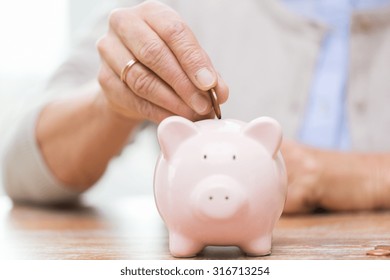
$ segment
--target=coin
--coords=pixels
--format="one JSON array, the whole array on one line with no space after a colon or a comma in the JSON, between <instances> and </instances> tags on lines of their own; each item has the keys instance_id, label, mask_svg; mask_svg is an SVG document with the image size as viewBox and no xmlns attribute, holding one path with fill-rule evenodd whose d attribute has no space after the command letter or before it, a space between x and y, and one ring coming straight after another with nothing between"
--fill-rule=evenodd
<instances>
[{"instance_id":1,"label":"coin","mask_svg":"<svg viewBox=\"0 0 390 280\"><path fill-rule=\"evenodd\" d=\"M376 256L390 256L390 250L378 249L374 249L376 250L371 250L366 252L367 255Z\"/></svg>"},{"instance_id":2,"label":"coin","mask_svg":"<svg viewBox=\"0 0 390 280\"><path fill-rule=\"evenodd\" d=\"M390 250L390 245L379 245L375 246L375 249L377 249Z\"/></svg>"},{"instance_id":3,"label":"coin","mask_svg":"<svg viewBox=\"0 0 390 280\"><path fill-rule=\"evenodd\" d=\"M217 95L214 88L213 88L209 90L209 95L212 102L212 104L215 114L219 120L220 118L221 120L221 112L219 104Z\"/></svg>"}]
</instances>

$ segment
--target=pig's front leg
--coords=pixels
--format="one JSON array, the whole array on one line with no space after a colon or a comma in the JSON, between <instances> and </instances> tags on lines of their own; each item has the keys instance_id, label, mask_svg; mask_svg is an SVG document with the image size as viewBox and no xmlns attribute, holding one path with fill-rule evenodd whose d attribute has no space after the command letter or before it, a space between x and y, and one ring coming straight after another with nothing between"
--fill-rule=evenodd
<instances>
[{"instance_id":1,"label":"pig's front leg","mask_svg":"<svg viewBox=\"0 0 390 280\"><path fill-rule=\"evenodd\" d=\"M177 232L170 232L169 235L169 247L171 254L175 257L192 257L194 256L202 250L204 246L198 242L195 241Z\"/></svg>"},{"instance_id":2,"label":"pig's front leg","mask_svg":"<svg viewBox=\"0 0 390 280\"><path fill-rule=\"evenodd\" d=\"M266 234L258 238L245 243L240 246L240 247L247 255L252 256L264 256L269 255L271 254L272 238L272 234Z\"/></svg>"}]
</instances>

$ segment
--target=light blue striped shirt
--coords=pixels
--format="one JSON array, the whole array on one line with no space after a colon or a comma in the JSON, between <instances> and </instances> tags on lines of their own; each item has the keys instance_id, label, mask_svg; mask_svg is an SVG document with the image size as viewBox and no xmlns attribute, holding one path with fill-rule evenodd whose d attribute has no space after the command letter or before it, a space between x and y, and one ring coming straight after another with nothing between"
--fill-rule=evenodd
<instances>
[{"instance_id":1,"label":"light blue striped shirt","mask_svg":"<svg viewBox=\"0 0 390 280\"><path fill-rule=\"evenodd\" d=\"M327 26L329 30L323 42L315 71L305 115L298 137L302 143L309 145L327 149L349 150L350 146L350 142L346 109L345 103L346 95L346 89L348 78L350 21L352 12L358 9L368 9L383 6L390 3L390 0L283 0L284 3L293 11L301 15L321 22Z\"/></svg>"}]
</instances>

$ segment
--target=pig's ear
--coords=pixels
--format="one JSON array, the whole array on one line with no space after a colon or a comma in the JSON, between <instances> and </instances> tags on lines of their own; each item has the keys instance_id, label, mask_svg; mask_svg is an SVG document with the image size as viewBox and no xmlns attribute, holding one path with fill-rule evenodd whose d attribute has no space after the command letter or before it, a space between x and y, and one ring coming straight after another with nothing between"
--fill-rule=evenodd
<instances>
[{"instance_id":1,"label":"pig's ear","mask_svg":"<svg viewBox=\"0 0 390 280\"><path fill-rule=\"evenodd\" d=\"M166 159L169 159L182 142L198 133L198 129L194 123L182 117L176 116L172 116L174 117L169 117L162 121L158 127L157 135L160 146L162 153Z\"/></svg>"},{"instance_id":2,"label":"pig's ear","mask_svg":"<svg viewBox=\"0 0 390 280\"><path fill-rule=\"evenodd\" d=\"M261 143L271 155L273 157L276 155L280 147L282 140L282 130L280 124L275 120L271 118L267 117L261 117L252 121L246 125L243 129L243 134Z\"/></svg>"}]
</instances>

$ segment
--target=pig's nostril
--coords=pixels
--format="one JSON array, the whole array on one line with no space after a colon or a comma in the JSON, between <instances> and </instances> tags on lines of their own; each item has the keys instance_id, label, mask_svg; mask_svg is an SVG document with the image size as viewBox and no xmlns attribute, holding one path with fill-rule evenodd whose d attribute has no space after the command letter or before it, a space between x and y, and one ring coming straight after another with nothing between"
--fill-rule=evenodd
<instances>
[{"instance_id":1,"label":"pig's nostril","mask_svg":"<svg viewBox=\"0 0 390 280\"><path fill-rule=\"evenodd\" d=\"M209 196L208 198L210 201L214 199L214 196ZM225 196L224 198L225 200L229 200L231 198L229 196Z\"/></svg>"}]
</instances>

